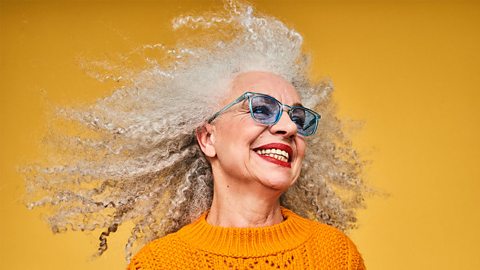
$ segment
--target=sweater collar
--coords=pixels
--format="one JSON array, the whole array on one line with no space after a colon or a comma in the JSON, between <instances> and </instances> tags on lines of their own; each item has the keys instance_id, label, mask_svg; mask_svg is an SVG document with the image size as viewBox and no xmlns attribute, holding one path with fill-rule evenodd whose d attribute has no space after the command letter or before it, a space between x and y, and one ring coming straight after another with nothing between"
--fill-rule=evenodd
<instances>
[{"instance_id":1,"label":"sweater collar","mask_svg":"<svg viewBox=\"0 0 480 270\"><path fill-rule=\"evenodd\" d=\"M281 209L284 221L278 224L271 226L256 228L229 228L209 225L206 220L207 212L201 215L197 220L181 229L175 234L183 241L195 248L220 255L238 257L254 257L271 255L279 252L296 248L307 240L312 232L312 222L297 215L288 209L283 208Z\"/></svg>"}]
</instances>

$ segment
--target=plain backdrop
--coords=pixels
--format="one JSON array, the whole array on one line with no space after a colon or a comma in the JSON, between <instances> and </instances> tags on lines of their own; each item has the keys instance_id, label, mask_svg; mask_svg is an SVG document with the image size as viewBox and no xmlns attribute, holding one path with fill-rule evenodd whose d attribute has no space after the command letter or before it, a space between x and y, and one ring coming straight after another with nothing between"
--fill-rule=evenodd
<instances>
[{"instance_id":1,"label":"plain backdrop","mask_svg":"<svg viewBox=\"0 0 480 270\"><path fill-rule=\"evenodd\" d=\"M480 233L480 165L480 108L480 4L476 1L263 1L251 1L261 11L279 18L304 35L306 48L312 55L314 76L330 78L336 86L335 98L340 116L346 121L359 120L364 123L362 128L352 133L354 144L369 162L366 173L369 184L390 195L368 198L368 208L360 212L358 229L349 234L363 255L368 269L480 269ZM45 131L50 106L90 103L111 93L117 87L115 82L102 83L87 75L80 61L114 58L147 44L172 42L174 36L170 30L171 18L191 11L200 12L220 7L220 1L0 1L0 268L5 269L125 269L123 246L129 232L129 224L123 227L111 238L109 251L101 258L93 258L98 242L98 232L86 233L77 232L53 235L41 217L42 211L29 211L22 204L23 180L16 171L17 166L42 157L38 146Z\"/></svg>"}]
</instances>

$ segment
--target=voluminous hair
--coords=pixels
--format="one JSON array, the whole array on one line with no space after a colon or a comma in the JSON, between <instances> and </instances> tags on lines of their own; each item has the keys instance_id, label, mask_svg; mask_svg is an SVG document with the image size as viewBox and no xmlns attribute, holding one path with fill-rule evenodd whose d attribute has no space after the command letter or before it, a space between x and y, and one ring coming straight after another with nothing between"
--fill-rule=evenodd
<instances>
[{"instance_id":1,"label":"voluminous hair","mask_svg":"<svg viewBox=\"0 0 480 270\"><path fill-rule=\"evenodd\" d=\"M47 159L43 163L26 166L23 170L26 179L27 203L29 208L42 207L47 210L48 222L54 232L101 229L99 255L107 249L107 237L121 225L132 223L133 227L126 245L126 258L130 258L133 248L178 229L189 223L210 207L213 194L213 180L210 166L196 142L195 131L219 108L219 104L236 74L249 71L265 71L275 73L293 84L300 94L304 105L322 113L317 135L306 138L308 147L300 178L281 198L281 204L303 216L346 230L355 227L357 208L362 207L366 189L362 179L363 163L342 130L342 124L335 115L331 83L323 81L317 82L309 79L309 59L302 49L302 36L275 18L254 13L252 6L230 1L225 3L225 10L198 16L182 16L173 20L173 29L185 33L185 38L179 40L175 48L169 49L162 45L145 46L150 49L154 47L164 52L159 61L148 60L149 66L136 74L124 75L125 85L94 104L77 108L61 108L55 116L63 122L46 136L45 144L51 148Z\"/></svg>"}]
</instances>

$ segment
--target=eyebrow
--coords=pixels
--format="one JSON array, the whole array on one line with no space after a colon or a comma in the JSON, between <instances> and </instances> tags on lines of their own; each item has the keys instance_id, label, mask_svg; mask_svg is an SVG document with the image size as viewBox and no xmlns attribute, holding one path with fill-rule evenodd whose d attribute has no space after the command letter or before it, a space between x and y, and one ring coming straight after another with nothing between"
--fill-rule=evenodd
<instances>
[{"instance_id":1,"label":"eyebrow","mask_svg":"<svg viewBox=\"0 0 480 270\"><path fill-rule=\"evenodd\" d=\"M295 103L291 106L295 106L304 107L301 103Z\"/></svg>"}]
</instances>

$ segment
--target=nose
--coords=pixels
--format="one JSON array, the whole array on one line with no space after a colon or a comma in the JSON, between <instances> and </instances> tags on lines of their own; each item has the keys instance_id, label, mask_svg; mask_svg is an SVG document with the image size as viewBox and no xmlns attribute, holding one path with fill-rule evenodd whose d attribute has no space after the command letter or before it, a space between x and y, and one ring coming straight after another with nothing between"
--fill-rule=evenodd
<instances>
[{"instance_id":1,"label":"nose","mask_svg":"<svg viewBox=\"0 0 480 270\"><path fill-rule=\"evenodd\" d=\"M270 127L270 132L274 134L279 134L286 138L290 138L297 135L297 127L295 123L291 120L289 115L288 115L287 111L284 111L278 122Z\"/></svg>"}]
</instances>

